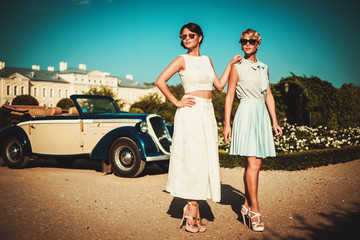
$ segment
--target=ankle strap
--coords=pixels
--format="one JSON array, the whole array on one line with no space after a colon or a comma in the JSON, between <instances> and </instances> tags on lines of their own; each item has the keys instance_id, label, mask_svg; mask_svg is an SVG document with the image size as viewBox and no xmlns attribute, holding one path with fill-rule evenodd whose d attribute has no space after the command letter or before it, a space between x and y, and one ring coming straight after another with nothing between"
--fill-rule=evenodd
<instances>
[{"instance_id":1,"label":"ankle strap","mask_svg":"<svg viewBox=\"0 0 360 240\"><path fill-rule=\"evenodd\" d=\"M196 203L192 202L188 202L187 204L193 206L198 206L198 203L194 202Z\"/></svg>"},{"instance_id":2,"label":"ankle strap","mask_svg":"<svg viewBox=\"0 0 360 240\"><path fill-rule=\"evenodd\" d=\"M188 219L193 220L197 220L197 218L195 217L190 216L186 215L185 218Z\"/></svg>"},{"instance_id":3,"label":"ankle strap","mask_svg":"<svg viewBox=\"0 0 360 240\"><path fill-rule=\"evenodd\" d=\"M261 214L259 213L254 212L250 210L249 212L250 214L254 214L252 217L251 215L251 219L257 217L261 217Z\"/></svg>"}]
</instances>

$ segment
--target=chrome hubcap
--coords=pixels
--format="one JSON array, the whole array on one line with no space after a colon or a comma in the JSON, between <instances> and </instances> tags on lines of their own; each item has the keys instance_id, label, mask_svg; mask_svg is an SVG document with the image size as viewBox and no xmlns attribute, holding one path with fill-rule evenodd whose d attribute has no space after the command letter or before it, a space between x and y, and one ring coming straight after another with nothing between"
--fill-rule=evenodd
<instances>
[{"instance_id":1,"label":"chrome hubcap","mask_svg":"<svg viewBox=\"0 0 360 240\"><path fill-rule=\"evenodd\" d=\"M130 170L133 166L134 162L134 157L133 153L129 148L125 147L122 147L118 148L115 154L115 161L117 165L121 170L126 171Z\"/></svg>"},{"instance_id":2,"label":"chrome hubcap","mask_svg":"<svg viewBox=\"0 0 360 240\"><path fill-rule=\"evenodd\" d=\"M132 161L132 154L130 152L126 151L122 153L120 159L121 157L121 161L127 165L129 165Z\"/></svg>"},{"instance_id":3,"label":"chrome hubcap","mask_svg":"<svg viewBox=\"0 0 360 240\"><path fill-rule=\"evenodd\" d=\"M17 159L19 156L21 151L19 145L17 144L12 144L9 149L9 156L13 159Z\"/></svg>"}]
</instances>

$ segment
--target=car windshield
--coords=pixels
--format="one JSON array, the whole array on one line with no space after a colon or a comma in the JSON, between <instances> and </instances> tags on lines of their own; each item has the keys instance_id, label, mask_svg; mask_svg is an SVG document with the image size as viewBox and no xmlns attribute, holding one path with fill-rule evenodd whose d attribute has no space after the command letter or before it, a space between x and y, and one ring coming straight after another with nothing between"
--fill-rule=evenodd
<instances>
[{"instance_id":1,"label":"car windshield","mask_svg":"<svg viewBox=\"0 0 360 240\"><path fill-rule=\"evenodd\" d=\"M105 113L119 113L118 108L113 104L117 104L115 102L110 99L106 98L77 98L77 101L81 108L83 113L86 114Z\"/></svg>"}]
</instances>

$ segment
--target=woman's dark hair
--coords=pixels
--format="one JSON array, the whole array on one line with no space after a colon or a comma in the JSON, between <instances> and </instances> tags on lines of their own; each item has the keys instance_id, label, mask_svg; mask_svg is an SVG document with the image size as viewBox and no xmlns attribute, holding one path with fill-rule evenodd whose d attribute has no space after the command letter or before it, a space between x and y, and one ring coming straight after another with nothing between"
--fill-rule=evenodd
<instances>
[{"instance_id":1,"label":"woman's dark hair","mask_svg":"<svg viewBox=\"0 0 360 240\"><path fill-rule=\"evenodd\" d=\"M202 36L202 40L200 42L200 46L202 42L204 38L204 37L203 33L199 25L195 23L189 23L185 25L181 28L180 33L181 35L182 33L182 31L186 28L192 32L196 33L198 36ZM183 43L183 40L181 40L181 46L186 49L186 48Z\"/></svg>"}]
</instances>

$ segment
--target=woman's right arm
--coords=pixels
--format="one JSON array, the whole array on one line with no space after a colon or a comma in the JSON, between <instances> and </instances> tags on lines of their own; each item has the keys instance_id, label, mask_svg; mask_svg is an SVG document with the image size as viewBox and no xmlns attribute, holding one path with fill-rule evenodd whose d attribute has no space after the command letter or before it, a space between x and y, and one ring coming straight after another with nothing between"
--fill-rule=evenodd
<instances>
[{"instance_id":1,"label":"woman's right arm","mask_svg":"<svg viewBox=\"0 0 360 240\"><path fill-rule=\"evenodd\" d=\"M179 101L171 92L166 83L175 73L185 68L185 61L182 56L181 58L180 56L177 58L172 62L170 64L160 75L155 82L155 84L168 100L174 104L178 108L187 106L190 107L195 104L194 100L195 99L191 97L187 98L183 98Z\"/></svg>"},{"instance_id":2,"label":"woman's right arm","mask_svg":"<svg viewBox=\"0 0 360 240\"><path fill-rule=\"evenodd\" d=\"M238 75L236 67L233 64L230 71L230 73L228 87L225 99L224 121L224 127L223 134L225 142L228 143L230 138L231 138L231 129L230 120L232 107L235 93L236 87L238 80Z\"/></svg>"}]
</instances>

